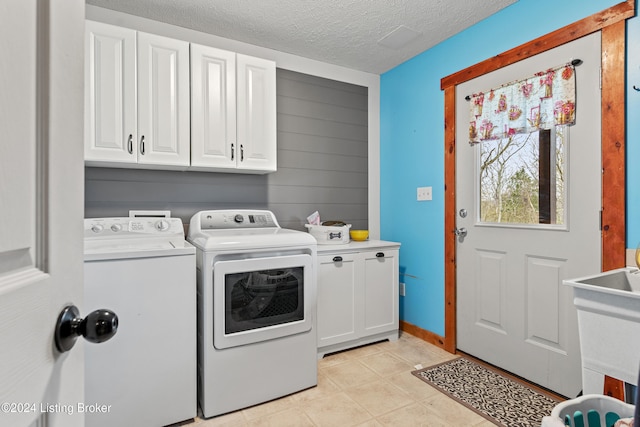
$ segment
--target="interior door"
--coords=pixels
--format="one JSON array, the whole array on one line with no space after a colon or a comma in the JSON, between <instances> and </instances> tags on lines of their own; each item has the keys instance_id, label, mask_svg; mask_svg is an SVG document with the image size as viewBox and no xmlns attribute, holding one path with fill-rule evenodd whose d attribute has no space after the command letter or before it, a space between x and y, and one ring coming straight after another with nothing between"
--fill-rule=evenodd
<instances>
[{"instance_id":1,"label":"interior door","mask_svg":"<svg viewBox=\"0 0 640 427\"><path fill-rule=\"evenodd\" d=\"M459 349L564 395L574 397L581 391L581 364L576 313L572 301L572 291L562 285L562 279L599 272L601 263L599 216L601 205L600 111L599 71L600 61L600 34L596 33L459 85L456 94L456 160L457 258L457 345ZM551 224L527 224L487 221L480 210L485 208L483 195L488 192L482 179L488 151L482 144L468 145L469 104L464 96L488 90L578 58L584 62L576 68L576 124L547 137L558 150L550 163L552 171L564 164L561 177L554 173L550 173L565 190L558 203L563 203L564 210L554 209ZM494 192L501 198L510 197L507 188L514 188L516 180ZM536 135L534 145L542 151L541 135Z\"/></svg>"},{"instance_id":2,"label":"interior door","mask_svg":"<svg viewBox=\"0 0 640 427\"><path fill-rule=\"evenodd\" d=\"M69 303L82 304L83 132L83 62L84 0L3 0L0 4L0 94L0 263L0 403L0 426L83 426L84 414L78 412L78 404L83 402L83 354L81 345L62 355L54 347L54 329L59 312Z\"/></svg>"}]
</instances>

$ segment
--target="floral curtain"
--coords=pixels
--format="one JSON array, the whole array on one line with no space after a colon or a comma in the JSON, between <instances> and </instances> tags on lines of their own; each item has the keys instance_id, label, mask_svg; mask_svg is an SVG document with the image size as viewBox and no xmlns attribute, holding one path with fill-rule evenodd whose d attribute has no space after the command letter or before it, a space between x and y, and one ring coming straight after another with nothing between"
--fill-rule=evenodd
<instances>
[{"instance_id":1,"label":"floral curtain","mask_svg":"<svg viewBox=\"0 0 640 427\"><path fill-rule=\"evenodd\" d=\"M470 100L470 126L469 131L470 143L478 143L484 140L501 139L515 134L528 133L542 129L549 129L556 125L571 125L575 123L575 70L573 65L568 64L562 66L537 73L533 76L524 80L513 82L491 90L487 93L473 94Z\"/></svg>"}]
</instances>

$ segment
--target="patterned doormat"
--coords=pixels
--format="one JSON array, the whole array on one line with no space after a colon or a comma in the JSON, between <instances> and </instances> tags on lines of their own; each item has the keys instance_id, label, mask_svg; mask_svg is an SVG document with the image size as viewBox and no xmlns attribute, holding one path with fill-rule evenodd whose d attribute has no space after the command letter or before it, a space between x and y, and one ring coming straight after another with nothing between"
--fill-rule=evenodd
<instances>
[{"instance_id":1,"label":"patterned doormat","mask_svg":"<svg viewBox=\"0 0 640 427\"><path fill-rule=\"evenodd\" d=\"M413 375L426 382L497 425L507 427L540 427L543 417L551 414L552 410L559 402L520 383L510 379L491 369L466 358L461 357L444 363L412 372Z\"/></svg>"}]
</instances>

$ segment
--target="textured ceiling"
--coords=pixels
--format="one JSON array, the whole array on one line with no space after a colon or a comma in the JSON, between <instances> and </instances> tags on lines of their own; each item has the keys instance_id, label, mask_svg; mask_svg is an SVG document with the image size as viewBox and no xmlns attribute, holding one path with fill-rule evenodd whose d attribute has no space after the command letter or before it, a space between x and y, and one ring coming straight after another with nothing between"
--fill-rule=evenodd
<instances>
[{"instance_id":1,"label":"textured ceiling","mask_svg":"<svg viewBox=\"0 0 640 427\"><path fill-rule=\"evenodd\" d=\"M371 73L380 74L433 46L518 0L255 0L86 0L90 4L184 27L247 43ZM400 40L410 40L398 49L377 43L400 26L404 27L386 39L392 44Z\"/></svg>"}]
</instances>

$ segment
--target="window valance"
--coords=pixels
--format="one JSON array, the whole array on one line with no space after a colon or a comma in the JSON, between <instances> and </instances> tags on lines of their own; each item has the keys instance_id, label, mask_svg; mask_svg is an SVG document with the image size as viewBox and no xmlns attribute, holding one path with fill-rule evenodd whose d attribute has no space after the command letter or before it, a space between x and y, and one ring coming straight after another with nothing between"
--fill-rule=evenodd
<instances>
[{"instance_id":1,"label":"window valance","mask_svg":"<svg viewBox=\"0 0 640 427\"><path fill-rule=\"evenodd\" d=\"M483 140L489 140L505 138L517 134L528 133L542 129L550 129L556 125L571 125L575 123L575 68L572 64L568 64L540 72L529 78L507 84L486 93L480 93L472 95L470 101L470 124L469 133L470 143L478 143Z\"/></svg>"}]
</instances>

